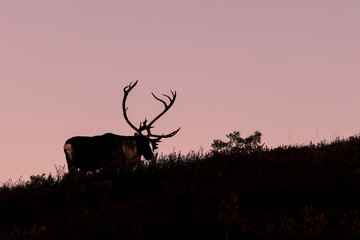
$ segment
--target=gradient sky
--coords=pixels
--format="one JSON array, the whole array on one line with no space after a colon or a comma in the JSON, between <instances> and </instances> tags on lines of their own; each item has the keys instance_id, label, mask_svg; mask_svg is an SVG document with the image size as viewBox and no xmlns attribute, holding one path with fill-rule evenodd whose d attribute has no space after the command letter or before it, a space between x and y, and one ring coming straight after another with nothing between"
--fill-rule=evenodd
<instances>
[{"instance_id":1,"label":"gradient sky","mask_svg":"<svg viewBox=\"0 0 360 240\"><path fill-rule=\"evenodd\" d=\"M337 137L346 137L360 133L360 113L356 106L359 102L360 72L360 1L328 0L316 0L312 1L294 0L257 1L251 0L217 1L209 0L157 1L73 0L51 1L44 0L20 1L0 1L0 152L0 182L22 179L27 180L30 175L55 172L54 164L65 165L63 145L68 138L78 135L95 135L111 132L122 135L133 135L133 130L124 122L121 109L123 87L138 79L138 84L128 98L129 116L136 124L146 117L150 119L162 110L162 104L153 99L150 93L162 94L176 89L178 97L172 109L156 123L153 132L158 134L170 132L181 126L181 130L175 137L162 141L158 152L169 153L175 150L183 153L203 147L205 151L209 150L213 139L219 138L225 140L228 133L238 129L244 138L256 130L263 132L263 141L269 146L314 143L324 139L330 141Z\"/></svg>"}]
</instances>

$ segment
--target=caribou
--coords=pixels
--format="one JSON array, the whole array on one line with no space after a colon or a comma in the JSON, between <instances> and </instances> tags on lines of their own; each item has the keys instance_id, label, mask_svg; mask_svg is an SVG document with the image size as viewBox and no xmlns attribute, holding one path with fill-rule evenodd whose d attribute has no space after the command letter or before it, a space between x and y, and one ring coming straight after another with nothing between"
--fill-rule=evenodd
<instances>
[{"instance_id":1,"label":"caribou","mask_svg":"<svg viewBox=\"0 0 360 240\"><path fill-rule=\"evenodd\" d=\"M64 149L69 173L73 173L79 171L93 171L101 168L119 166L133 166L139 164L141 161L141 155L147 160L153 159L154 152L158 147L158 143L164 138L169 138L177 134L180 128L168 134L164 134L158 135L151 132L154 123L170 109L174 103L176 98L176 92L171 91L171 96L164 94L162 95L169 99L169 103L158 97L153 93L151 93L153 97L164 105L164 110L151 121L149 122L145 119L138 128L131 123L127 115L126 101L129 93L136 85L139 82L131 83L123 89L124 93L122 104L122 108L124 119L135 132L134 136L124 136L108 133L102 135L89 137L87 136L76 136L69 139L65 142ZM142 133L146 130L146 134Z\"/></svg>"}]
</instances>

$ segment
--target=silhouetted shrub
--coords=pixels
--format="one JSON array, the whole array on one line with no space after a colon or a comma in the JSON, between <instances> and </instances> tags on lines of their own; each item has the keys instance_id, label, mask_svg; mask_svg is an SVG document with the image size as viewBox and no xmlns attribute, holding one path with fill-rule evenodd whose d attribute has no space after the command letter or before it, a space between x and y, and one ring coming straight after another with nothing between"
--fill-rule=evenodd
<instances>
[{"instance_id":1,"label":"silhouetted shrub","mask_svg":"<svg viewBox=\"0 0 360 240\"><path fill-rule=\"evenodd\" d=\"M212 145L211 145L213 154L214 153L228 154L245 153L252 153L256 151L262 150L264 146L261 142L262 133L256 130L253 134L246 138L242 138L239 131L235 131L231 133L226 135L227 139L228 137L230 141L226 142L217 139L213 141Z\"/></svg>"}]
</instances>

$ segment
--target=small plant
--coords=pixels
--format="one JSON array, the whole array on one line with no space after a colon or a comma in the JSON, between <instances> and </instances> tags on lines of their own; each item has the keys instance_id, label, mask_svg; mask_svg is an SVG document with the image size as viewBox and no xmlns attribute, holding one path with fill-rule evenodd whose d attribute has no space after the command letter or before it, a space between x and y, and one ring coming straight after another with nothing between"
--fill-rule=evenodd
<instances>
[{"instance_id":1,"label":"small plant","mask_svg":"<svg viewBox=\"0 0 360 240\"><path fill-rule=\"evenodd\" d=\"M242 138L239 131L235 131L231 133L225 136L229 139L228 143L218 139L214 140L212 145L211 145L213 154L214 153L228 154L245 153L250 153L261 150L263 149L264 145L261 141L262 133L256 130L253 134L246 138Z\"/></svg>"}]
</instances>

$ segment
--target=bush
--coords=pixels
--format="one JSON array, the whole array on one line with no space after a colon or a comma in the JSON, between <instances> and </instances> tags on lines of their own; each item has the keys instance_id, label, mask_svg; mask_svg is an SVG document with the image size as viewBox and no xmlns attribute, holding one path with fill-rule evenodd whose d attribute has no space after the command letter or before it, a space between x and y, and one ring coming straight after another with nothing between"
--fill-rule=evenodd
<instances>
[{"instance_id":1,"label":"bush","mask_svg":"<svg viewBox=\"0 0 360 240\"><path fill-rule=\"evenodd\" d=\"M261 142L262 133L258 131L256 131L251 135L245 139L240 136L240 132L239 131L235 131L231 133L226 135L227 139L228 137L230 141L226 142L217 139L213 141L213 144L211 145L213 154L214 153L228 154L239 154L237 153L247 154L262 150L265 146Z\"/></svg>"}]
</instances>

